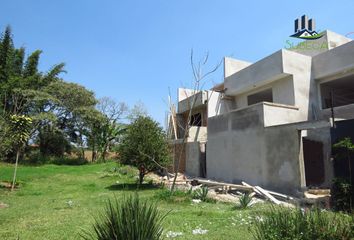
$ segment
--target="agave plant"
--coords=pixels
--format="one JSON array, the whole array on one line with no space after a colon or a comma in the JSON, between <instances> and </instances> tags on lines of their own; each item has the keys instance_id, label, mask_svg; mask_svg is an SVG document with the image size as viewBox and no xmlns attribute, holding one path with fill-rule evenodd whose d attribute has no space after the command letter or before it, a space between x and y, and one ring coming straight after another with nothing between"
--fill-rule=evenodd
<instances>
[{"instance_id":1,"label":"agave plant","mask_svg":"<svg viewBox=\"0 0 354 240\"><path fill-rule=\"evenodd\" d=\"M252 199L252 198L248 193L244 193L246 194L241 195L239 199L239 207L243 209L248 208L246 207L250 206Z\"/></svg>"},{"instance_id":2,"label":"agave plant","mask_svg":"<svg viewBox=\"0 0 354 240\"><path fill-rule=\"evenodd\" d=\"M140 200L137 194L133 196L124 197L120 202L116 198L114 201L108 200L104 210L95 220L93 227L93 231L84 231L81 235L82 239L91 240L95 239L100 240L157 240L161 239L163 230L162 223L167 214L160 214L155 204Z\"/></svg>"},{"instance_id":3,"label":"agave plant","mask_svg":"<svg viewBox=\"0 0 354 240\"><path fill-rule=\"evenodd\" d=\"M202 201L206 201L207 200L208 188L207 186L203 186L200 188L195 190L194 193L194 198L199 199Z\"/></svg>"}]
</instances>

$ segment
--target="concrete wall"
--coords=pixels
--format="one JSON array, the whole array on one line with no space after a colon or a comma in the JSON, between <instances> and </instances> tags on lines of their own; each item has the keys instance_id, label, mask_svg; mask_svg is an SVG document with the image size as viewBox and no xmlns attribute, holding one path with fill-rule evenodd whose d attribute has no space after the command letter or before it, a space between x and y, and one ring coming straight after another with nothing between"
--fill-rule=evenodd
<instances>
[{"instance_id":1,"label":"concrete wall","mask_svg":"<svg viewBox=\"0 0 354 240\"><path fill-rule=\"evenodd\" d=\"M225 78L224 83L227 95L235 96L241 93L247 92L267 84L283 77L286 75L283 71L283 66L282 62L283 54L281 50L249 66Z\"/></svg>"},{"instance_id":2,"label":"concrete wall","mask_svg":"<svg viewBox=\"0 0 354 240\"><path fill-rule=\"evenodd\" d=\"M233 111L229 113L214 117L209 119L208 130L207 165L207 177L212 179L230 182L236 182L245 181L253 185L260 185L269 189L290 193L294 193L301 188L301 179L299 158L300 150L300 138L298 129L294 126L287 125L272 127L264 127L267 123L264 118L264 113L269 110L267 104L261 103L244 109ZM297 111L295 108L290 110Z\"/></svg>"},{"instance_id":3,"label":"concrete wall","mask_svg":"<svg viewBox=\"0 0 354 240\"><path fill-rule=\"evenodd\" d=\"M354 41L351 41L334 49L318 55L313 58L313 78L318 80L319 79L335 77L334 75L338 75L345 74L353 70L354 66Z\"/></svg>"},{"instance_id":4,"label":"concrete wall","mask_svg":"<svg viewBox=\"0 0 354 240\"><path fill-rule=\"evenodd\" d=\"M208 130L207 161L207 177L212 179L230 182L239 182L243 180L252 184L259 184L266 181L263 169L265 168L262 154L263 144L263 111L261 103L250 108L233 111L229 113L213 117L209 119Z\"/></svg>"},{"instance_id":5,"label":"concrete wall","mask_svg":"<svg viewBox=\"0 0 354 240\"><path fill-rule=\"evenodd\" d=\"M251 65L251 63L244 61L227 57L225 57L224 60L224 76L225 78L230 76L235 73L241 70L250 65Z\"/></svg>"},{"instance_id":6,"label":"concrete wall","mask_svg":"<svg viewBox=\"0 0 354 240\"><path fill-rule=\"evenodd\" d=\"M205 152L205 147L206 143L204 142L190 142L186 144L186 173L188 176L199 177L201 176L201 161L203 161L203 159Z\"/></svg>"},{"instance_id":7,"label":"concrete wall","mask_svg":"<svg viewBox=\"0 0 354 240\"><path fill-rule=\"evenodd\" d=\"M311 86L311 57L294 52L285 50L281 50L257 62L226 78L225 79L225 88L227 88L226 94L235 96L237 108L241 108L247 106L247 96L258 92L268 88L272 88L273 96L273 102L282 104L293 105L299 108L298 115L294 118L294 122L299 121L312 120L312 104L309 100L314 98L317 100L316 96L312 96L316 93L315 86Z\"/></svg>"},{"instance_id":8,"label":"concrete wall","mask_svg":"<svg viewBox=\"0 0 354 240\"><path fill-rule=\"evenodd\" d=\"M264 113L264 126L266 127L270 126L281 125L296 122L300 122L302 119L300 114L299 113L299 108L289 105L270 103L265 102L263 105L264 109L263 111Z\"/></svg>"},{"instance_id":9,"label":"concrete wall","mask_svg":"<svg viewBox=\"0 0 354 240\"><path fill-rule=\"evenodd\" d=\"M265 159L264 170L265 174L264 178L267 179L260 185L263 185L270 189L283 192L295 194L297 191L301 189L301 171L299 159L300 149L300 138L298 130L293 126L284 125L270 128L265 128L264 135L264 155Z\"/></svg>"},{"instance_id":10,"label":"concrete wall","mask_svg":"<svg viewBox=\"0 0 354 240\"><path fill-rule=\"evenodd\" d=\"M192 106L193 102L194 104L193 108L197 108L202 106L205 104L206 104L208 98L207 91L200 91L178 102L178 113L183 113L187 111L189 111Z\"/></svg>"},{"instance_id":11,"label":"concrete wall","mask_svg":"<svg viewBox=\"0 0 354 240\"><path fill-rule=\"evenodd\" d=\"M192 126L189 130L189 134L187 140L187 142L192 142L203 141L203 142L207 140L207 127L203 127Z\"/></svg>"},{"instance_id":12,"label":"concrete wall","mask_svg":"<svg viewBox=\"0 0 354 240\"><path fill-rule=\"evenodd\" d=\"M295 105L295 100L294 85L292 76L287 76L283 78L271 83L247 92L237 95L235 98L237 108L243 108L248 106L247 96L248 98L248 96L253 94L270 88L272 89L273 97L273 102L275 103L291 105Z\"/></svg>"},{"instance_id":13,"label":"concrete wall","mask_svg":"<svg viewBox=\"0 0 354 240\"><path fill-rule=\"evenodd\" d=\"M221 95L220 93L213 91L208 91L208 104L207 108L208 118L215 116L220 114L221 110L221 106L222 102L220 101Z\"/></svg>"}]
</instances>

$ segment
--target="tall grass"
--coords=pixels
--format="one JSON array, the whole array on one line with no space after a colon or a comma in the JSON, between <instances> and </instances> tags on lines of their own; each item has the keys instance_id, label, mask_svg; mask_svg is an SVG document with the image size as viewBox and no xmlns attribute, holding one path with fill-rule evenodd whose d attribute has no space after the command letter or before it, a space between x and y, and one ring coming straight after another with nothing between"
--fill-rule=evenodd
<instances>
[{"instance_id":1,"label":"tall grass","mask_svg":"<svg viewBox=\"0 0 354 240\"><path fill-rule=\"evenodd\" d=\"M271 211L266 213L263 217L259 218L255 223L252 230L252 234L256 240L273 240L275 239L290 240L296 239L297 240L345 240L353 239L354 235L353 228L353 217L343 214L328 212L323 212L319 209L315 209L304 211L300 209L293 209L277 208L273 207Z\"/></svg>"},{"instance_id":2,"label":"tall grass","mask_svg":"<svg viewBox=\"0 0 354 240\"><path fill-rule=\"evenodd\" d=\"M136 193L135 195L126 197L119 201L116 199L113 201L109 200L106 205L104 211L95 220L93 227L93 231L84 231L81 235L83 239L90 240L94 239L101 240L122 240L120 239L129 240L158 240L162 238L163 227L162 226L162 222L166 215L162 215L158 210L155 204L149 203L146 201L141 201Z\"/></svg>"}]
</instances>

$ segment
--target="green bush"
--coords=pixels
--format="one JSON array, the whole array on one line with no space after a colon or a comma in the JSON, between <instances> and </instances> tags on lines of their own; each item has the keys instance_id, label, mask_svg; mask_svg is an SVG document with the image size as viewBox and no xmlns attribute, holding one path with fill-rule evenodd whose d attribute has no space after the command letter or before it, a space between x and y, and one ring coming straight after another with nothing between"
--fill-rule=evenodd
<instances>
[{"instance_id":1,"label":"green bush","mask_svg":"<svg viewBox=\"0 0 354 240\"><path fill-rule=\"evenodd\" d=\"M50 157L44 156L41 154L39 149L35 149L37 150L28 150L25 155L24 162L22 163L27 164L44 164L50 162Z\"/></svg>"},{"instance_id":2,"label":"green bush","mask_svg":"<svg viewBox=\"0 0 354 240\"><path fill-rule=\"evenodd\" d=\"M328 212L317 209L312 209L305 211L298 209L293 209L277 208L273 207L271 211L266 213L263 217L258 217L253 226L252 233L256 240L273 240L277 239L288 240L336 240L348 240L354 238L353 225L353 217L344 214Z\"/></svg>"},{"instance_id":3,"label":"green bush","mask_svg":"<svg viewBox=\"0 0 354 240\"><path fill-rule=\"evenodd\" d=\"M160 214L155 204L151 204L145 201L144 202L140 200L137 194L130 196L119 201L116 198L115 201L108 201L104 210L99 217L96 217L92 232L86 231L81 234L82 238L87 240L89 239L104 240L119 239L130 240L155 240L162 239L162 233L163 231L162 222L166 215Z\"/></svg>"},{"instance_id":4,"label":"green bush","mask_svg":"<svg viewBox=\"0 0 354 240\"><path fill-rule=\"evenodd\" d=\"M351 201L352 201L351 197L353 189L349 181L343 178L335 178L333 182L332 188L331 191L331 200L333 208L338 211L344 211L348 212L352 211Z\"/></svg>"}]
</instances>

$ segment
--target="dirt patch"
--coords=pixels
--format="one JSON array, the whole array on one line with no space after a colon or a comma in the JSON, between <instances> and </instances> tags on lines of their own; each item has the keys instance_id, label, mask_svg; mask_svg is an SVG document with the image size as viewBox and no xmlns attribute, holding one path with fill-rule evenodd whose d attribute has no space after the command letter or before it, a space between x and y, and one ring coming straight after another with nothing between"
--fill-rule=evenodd
<instances>
[{"instance_id":1,"label":"dirt patch","mask_svg":"<svg viewBox=\"0 0 354 240\"><path fill-rule=\"evenodd\" d=\"M1 181L0 184L0 188L4 188L11 189L12 185L12 183L7 181ZM19 183L16 182L15 184L15 188L18 188L19 187Z\"/></svg>"},{"instance_id":2,"label":"dirt patch","mask_svg":"<svg viewBox=\"0 0 354 240\"><path fill-rule=\"evenodd\" d=\"M0 209L4 208L8 208L9 206L10 205L0 202Z\"/></svg>"}]
</instances>

